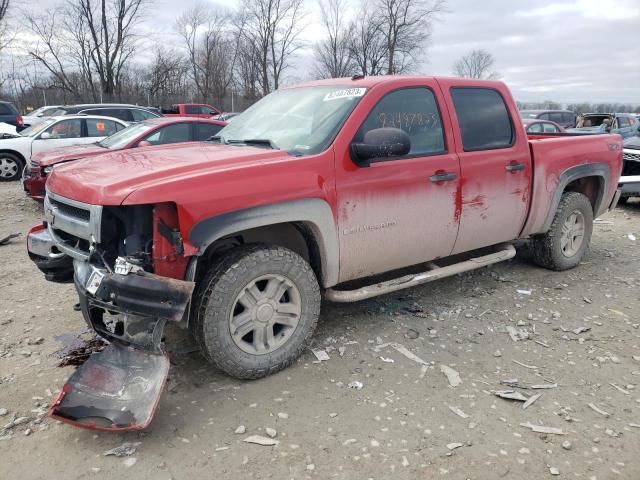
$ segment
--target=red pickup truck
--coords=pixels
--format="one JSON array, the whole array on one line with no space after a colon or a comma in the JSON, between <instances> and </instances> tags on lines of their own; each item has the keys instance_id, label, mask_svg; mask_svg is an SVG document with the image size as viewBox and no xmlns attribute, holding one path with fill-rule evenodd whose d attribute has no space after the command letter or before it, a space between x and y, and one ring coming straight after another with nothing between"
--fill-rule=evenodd
<instances>
[{"instance_id":1,"label":"red pickup truck","mask_svg":"<svg viewBox=\"0 0 640 480\"><path fill-rule=\"evenodd\" d=\"M150 421L169 367L161 338L166 321L189 329L207 359L229 374L239 378L259 378L287 367L301 354L313 334L319 316L322 294L329 301L353 302L513 258L515 240L530 238L535 263L550 269L563 270L577 266L589 245L593 220L616 204L622 163L622 141L619 135L575 136L559 134L526 136L510 91L500 82L441 78L396 76L325 80L282 89L264 98L219 132L216 144L169 146L146 151L124 150L108 161L97 157L54 169L48 180L44 223L33 229L27 240L32 258L43 260L51 251L73 257L75 284L84 318L111 346L85 363L66 384L51 410L52 416L85 427L119 430L143 429Z\"/></svg>"},{"instance_id":2,"label":"red pickup truck","mask_svg":"<svg viewBox=\"0 0 640 480\"><path fill-rule=\"evenodd\" d=\"M219 115L223 112L209 104L200 104L190 103L188 104L174 104L167 108L162 108L161 113L165 116L183 116L205 118L210 118Z\"/></svg>"}]
</instances>

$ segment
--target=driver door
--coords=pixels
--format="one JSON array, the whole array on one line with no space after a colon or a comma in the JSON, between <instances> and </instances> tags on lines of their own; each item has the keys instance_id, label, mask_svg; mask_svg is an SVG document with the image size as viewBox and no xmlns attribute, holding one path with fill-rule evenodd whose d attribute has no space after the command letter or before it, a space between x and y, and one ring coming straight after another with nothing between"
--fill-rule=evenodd
<instances>
[{"instance_id":1,"label":"driver door","mask_svg":"<svg viewBox=\"0 0 640 480\"><path fill-rule=\"evenodd\" d=\"M425 80L424 84L397 89L379 98L360 127L353 141L360 142L366 132L374 129L389 127L402 129L410 136L411 151L405 156L372 160L370 166L358 166L352 158L349 149L338 153L338 164L342 161L342 168L337 168L336 179L340 249L340 282L417 264L450 254L455 243L459 222L456 201L460 178L460 168L450 131L442 125L439 105L443 105L440 92L436 85Z\"/></svg>"}]
</instances>

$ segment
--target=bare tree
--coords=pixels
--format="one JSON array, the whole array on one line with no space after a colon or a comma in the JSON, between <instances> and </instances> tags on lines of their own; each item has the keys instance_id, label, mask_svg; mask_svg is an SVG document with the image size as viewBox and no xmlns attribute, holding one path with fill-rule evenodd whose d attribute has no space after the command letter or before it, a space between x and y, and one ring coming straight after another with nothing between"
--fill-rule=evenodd
<instances>
[{"instance_id":1,"label":"bare tree","mask_svg":"<svg viewBox=\"0 0 640 480\"><path fill-rule=\"evenodd\" d=\"M8 41L5 37L7 30L8 17L7 15L9 7L10 0L0 0L0 52Z\"/></svg>"},{"instance_id":2,"label":"bare tree","mask_svg":"<svg viewBox=\"0 0 640 480\"><path fill-rule=\"evenodd\" d=\"M250 44L252 49L257 55L255 59L258 65L260 86L264 95L279 88L284 73L291 64L292 57L303 44L299 37L305 25L303 19L303 0L243 0L241 6L241 15L245 20L243 32L244 40Z\"/></svg>"},{"instance_id":3,"label":"bare tree","mask_svg":"<svg viewBox=\"0 0 640 480\"><path fill-rule=\"evenodd\" d=\"M387 50L386 59L387 64L386 69L388 74L395 74L407 72L413 68L424 51L426 44L430 37L433 22L445 9L445 0L377 0L375 4L380 20L380 28L384 36Z\"/></svg>"},{"instance_id":4,"label":"bare tree","mask_svg":"<svg viewBox=\"0 0 640 480\"><path fill-rule=\"evenodd\" d=\"M219 7L213 7L209 4L199 3L181 15L176 22L176 29L183 39L187 49L191 74L199 95L205 99L213 98L217 102L221 101L233 79L233 75L236 59L240 34L234 27L232 12Z\"/></svg>"},{"instance_id":5,"label":"bare tree","mask_svg":"<svg viewBox=\"0 0 640 480\"><path fill-rule=\"evenodd\" d=\"M495 60L492 54L483 49L474 50L458 59L453 66L453 73L457 76L465 78L482 79L495 79L499 78L499 74L492 70Z\"/></svg>"},{"instance_id":6,"label":"bare tree","mask_svg":"<svg viewBox=\"0 0 640 480\"><path fill-rule=\"evenodd\" d=\"M372 10L366 0L361 0L359 15L351 23L349 27L350 35L348 44L350 57L355 64L359 72L363 75L380 75L384 73L387 54L387 50L386 43L378 14Z\"/></svg>"},{"instance_id":7,"label":"bare tree","mask_svg":"<svg viewBox=\"0 0 640 480\"><path fill-rule=\"evenodd\" d=\"M170 103L172 98L183 97L185 93L189 88L187 75L189 70L188 61L179 53L173 50L158 48L155 53L155 57L149 66L142 73L143 87L146 91L147 99L147 103L159 105Z\"/></svg>"},{"instance_id":8,"label":"bare tree","mask_svg":"<svg viewBox=\"0 0 640 480\"><path fill-rule=\"evenodd\" d=\"M326 37L315 44L314 53L316 61L315 76L319 78L337 78L351 75L356 67L351 55L349 45L349 26L345 21L345 13L347 5L347 0L318 0L322 16L322 24L326 33Z\"/></svg>"}]
</instances>

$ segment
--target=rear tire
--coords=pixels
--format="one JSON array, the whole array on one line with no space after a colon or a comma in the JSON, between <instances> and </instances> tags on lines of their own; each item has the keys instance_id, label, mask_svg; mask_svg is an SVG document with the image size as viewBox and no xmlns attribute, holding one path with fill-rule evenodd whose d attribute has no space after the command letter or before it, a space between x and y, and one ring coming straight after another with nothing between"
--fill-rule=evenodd
<instances>
[{"instance_id":1,"label":"rear tire","mask_svg":"<svg viewBox=\"0 0 640 480\"><path fill-rule=\"evenodd\" d=\"M302 353L312 336L320 313L320 291L316 277L309 264L295 252L282 247L262 245L248 245L232 249L212 267L202 280L196 293L191 324L192 332L206 358L226 373L236 378L251 379L263 377L286 368Z\"/></svg>"},{"instance_id":2,"label":"rear tire","mask_svg":"<svg viewBox=\"0 0 640 480\"><path fill-rule=\"evenodd\" d=\"M534 236L532 252L534 262L543 267L553 270L560 271L573 268L579 264L589 245L593 227L593 212L591 204L586 196L578 192L565 192L562 196L549 231L544 234Z\"/></svg>"},{"instance_id":3,"label":"rear tire","mask_svg":"<svg viewBox=\"0 0 640 480\"><path fill-rule=\"evenodd\" d=\"M0 181L5 182L14 181L20 178L25 165L23 161L19 156L12 153L4 152L0 152Z\"/></svg>"}]
</instances>

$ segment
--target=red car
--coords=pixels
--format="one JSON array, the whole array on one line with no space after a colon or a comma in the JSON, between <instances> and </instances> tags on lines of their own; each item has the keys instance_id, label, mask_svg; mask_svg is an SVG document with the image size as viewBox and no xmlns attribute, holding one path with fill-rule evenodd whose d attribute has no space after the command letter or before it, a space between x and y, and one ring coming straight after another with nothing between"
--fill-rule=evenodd
<instances>
[{"instance_id":1,"label":"red car","mask_svg":"<svg viewBox=\"0 0 640 480\"><path fill-rule=\"evenodd\" d=\"M23 187L29 197L38 200L43 200L45 193L45 184L49 174L55 165L83 158L93 157L111 151L123 150L137 147L159 145L207 140L218 133L225 126L226 122L216 120L174 117L173 118L159 117L134 124L98 142L86 145L79 145L54 149L35 155L25 170L23 177Z\"/></svg>"},{"instance_id":2,"label":"red car","mask_svg":"<svg viewBox=\"0 0 640 480\"><path fill-rule=\"evenodd\" d=\"M260 378L288 367L306 349L319 319L322 297L333 302L355 302L514 258L516 240L530 238L533 261L544 268L560 271L578 266L589 245L594 218L612 208L620 194L617 187L622 167L622 138L618 135L573 136L567 135L527 136L510 92L502 82L417 76L360 76L312 82L278 90L260 100L221 130L215 142L119 152L55 168L47 184L43 223L27 235L31 258L43 258L52 251L73 257L74 282L85 321L111 344L77 370L62 389L49 412L55 418L79 426L109 430L140 430L150 423L171 366L162 334L167 321L190 330L207 360L225 372L239 378ZM424 271L409 273L408 266L422 266Z\"/></svg>"},{"instance_id":3,"label":"red car","mask_svg":"<svg viewBox=\"0 0 640 480\"><path fill-rule=\"evenodd\" d=\"M161 109L161 113L165 116L184 116L202 118L210 118L222 114L222 111L210 105L206 104L189 103L187 104L175 104L168 108Z\"/></svg>"}]
</instances>

